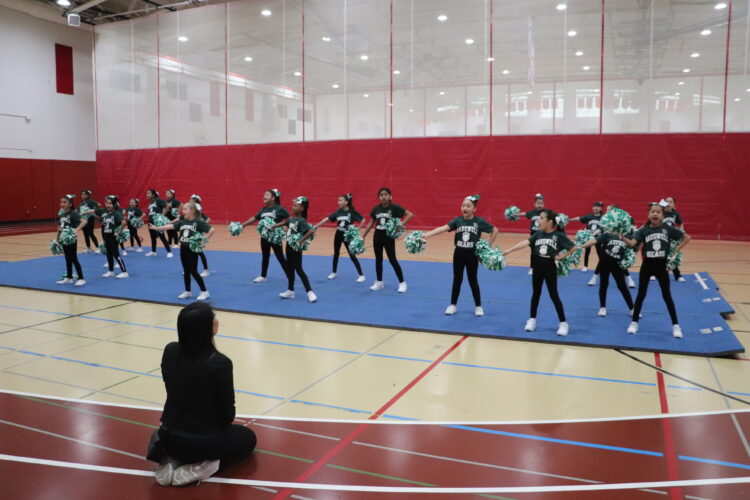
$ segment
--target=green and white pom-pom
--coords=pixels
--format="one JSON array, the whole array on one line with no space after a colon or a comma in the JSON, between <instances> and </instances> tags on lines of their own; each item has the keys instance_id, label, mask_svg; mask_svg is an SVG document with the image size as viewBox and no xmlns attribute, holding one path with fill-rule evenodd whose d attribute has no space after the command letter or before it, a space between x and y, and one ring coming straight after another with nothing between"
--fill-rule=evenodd
<instances>
[{"instance_id":1,"label":"green and white pom-pom","mask_svg":"<svg viewBox=\"0 0 750 500\"><path fill-rule=\"evenodd\" d=\"M351 224L345 229L343 237L345 242L348 243L356 239L362 239L361 235L358 228Z\"/></svg>"},{"instance_id":2,"label":"green and white pom-pom","mask_svg":"<svg viewBox=\"0 0 750 500\"><path fill-rule=\"evenodd\" d=\"M398 239L405 231L404 227L400 219L395 218L391 218L386 221L385 226L386 235L393 239Z\"/></svg>"},{"instance_id":3,"label":"green and white pom-pom","mask_svg":"<svg viewBox=\"0 0 750 500\"><path fill-rule=\"evenodd\" d=\"M488 241L481 239L475 244L475 252L481 264L489 270L494 271L502 271L506 265L506 260L499 247L490 245Z\"/></svg>"},{"instance_id":4,"label":"green and white pom-pom","mask_svg":"<svg viewBox=\"0 0 750 500\"><path fill-rule=\"evenodd\" d=\"M278 245L282 243L285 238L285 231L280 227L274 229L270 229L275 223L272 218L265 218L260 220L257 229L261 236L263 238L273 245Z\"/></svg>"},{"instance_id":5,"label":"green and white pom-pom","mask_svg":"<svg viewBox=\"0 0 750 500\"><path fill-rule=\"evenodd\" d=\"M229 226L228 228L231 235L232 236L238 236L242 233L243 229L242 223L238 222L230 222Z\"/></svg>"},{"instance_id":6,"label":"green and white pom-pom","mask_svg":"<svg viewBox=\"0 0 750 500\"><path fill-rule=\"evenodd\" d=\"M572 256L567 257L556 261L557 277L563 277L568 276L571 270L572 266L571 258Z\"/></svg>"},{"instance_id":7,"label":"green and white pom-pom","mask_svg":"<svg viewBox=\"0 0 750 500\"><path fill-rule=\"evenodd\" d=\"M559 229L564 230L564 228L568 225L569 219L568 215L567 215L563 213L559 213L556 218L555 222Z\"/></svg>"},{"instance_id":8,"label":"green and white pom-pom","mask_svg":"<svg viewBox=\"0 0 750 500\"><path fill-rule=\"evenodd\" d=\"M175 207L171 209L171 215L173 219L179 217L180 213L179 207Z\"/></svg>"},{"instance_id":9,"label":"green and white pom-pom","mask_svg":"<svg viewBox=\"0 0 750 500\"><path fill-rule=\"evenodd\" d=\"M133 214L134 215L131 215L129 219L129 223L132 227L137 229L138 228L142 227L144 224L144 220L139 217L138 217Z\"/></svg>"},{"instance_id":10,"label":"green and white pom-pom","mask_svg":"<svg viewBox=\"0 0 750 500\"><path fill-rule=\"evenodd\" d=\"M405 237L405 245L407 253L412 254L418 254L424 252L426 248L426 243L424 239L424 233L421 231L413 231Z\"/></svg>"},{"instance_id":11,"label":"green and white pom-pom","mask_svg":"<svg viewBox=\"0 0 750 500\"><path fill-rule=\"evenodd\" d=\"M291 246L295 251L300 252L308 249L311 241L314 237L314 233L308 238L300 245L300 241L304 235L303 233L296 233L287 237L287 244Z\"/></svg>"},{"instance_id":12,"label":"green and white pom-pom","mask_svg":"<svg viewBox=\"0 0 750 500\"><path fill-rule=\"evenodd\" d=\"M632 222L631 216L624 210L617 208L612 208L601 218L600 225L605 231L617 234L626 234L631 230Z\"/></svg>"},{"instance_id":13,"label":"green and white pom-pom","mask_svg":"<svg viewBox=\"0 0 750 500\"><path fill-rule=\"evenodd\" d=\"M365 252L365 244L363 238L360 236L352 239L348 242L348 248L351 255L359 255Z\"/></svg>"},{"instance_id":14,"label":"green and white pom-pom","mask_svg":"<svg viewBox=\"0 0 750 500\"><path fill-rule=\"evenodd\" d=\"M188 244L190 248L193 252L199 253L203 252L208 242L208 238L205 234L196 232L188 240Z\"/></svg>"},{"instance_id":15,"label":"green and white pom-pom","mask_svg":"<svg viewBox=\"0 0 750 500\"><path fill-rule=\"evenodd\" d=\"M106 246L104 242L102 242L98 247L99 252L103 255L107 255L107 251Z\"/></svg>"},{"instance_id":16,"label":"green and white pom-pom","mask_svg":"<svg viewBox=\"0 0 750 500\"><path fill-rule=\"evenodd\" d=\"M504 214L505 218L509 221L517 221L520 217L520 208L516 206L510 206L505 210Z\"/></svg>"},{"instance_id":17,"label":"green and white pom-pom","mask_svg":"<svg viewBox=\"0 0 750 500\"><path fill-rule=\"evenodd\" d=\"M126 243L130 238L130 230L128 229L122 229L120 226L115 232L115 236L118 243Z\"/></svg>"},{"instance_id":18,"label":"green and white pom-pom","mask_svg":"<svg viewBox=\"0 0 750 500\"><path fill-rule=\"evenodd\" d=\"M57 241L53 239L50 243L50 250L53 256L54 255L60 255L63 253L63 249L61 244Z\"/></svg>"},{"instance_id":19,"label":"green and white pom-pom","mask_svg":"<svg viewBox=\"0 0 750 500\"><path fill-rule=\"evenodd\" d=\"M60 244L64 246L68 245L73 244L77 241L77 235L75 229L71 227L66 227L61 230L59 240Z\"/></svg>"},{"instance_id":20,"label":"green and white pom-pom","mask_svg":"<svg viewBox=\"0 0 750 500\"><path fill-rule=\"evenodd\" d=\"M682 264L683 255L681 251L676 251L676 249L679 245L682 240L671 240L670 243L670 250L668 256L667 267L668 271L671 271Z\"/></svg>"},{"instance_id":21,"label":"green and white pom-pom","mask_svg":"<svg viewBox=\"0 0 750 500\"><path fill-rule=\"evenodd\" d=\"M160 227L169 224L170 222L168 218L162 214L152 214L152 224L157 227Z\"/></svg>"},{"instance_id":22,"label":"green and white pom-pom","mask_svg":"<svg viewBox=\"0 0 750 500\"><path fill-rule=\"evenodd\" d=\"M636 252L631 248L625 248L624 254L619 263L620 269L626 270L634 265L636 260Z\"/></svg>"},{"instance_id":23,"label":"green and white pom-pom","mask_svg":"<svg viewBox=\"0 0 750 500\"><path fill-rule=\"evenodd\" d=\"M581 247L593 237L592 231L585 229L577 231L575 238L576 251L567 258L570 266L574 268L579 266L583 252L583 250Z\"/></svg>"},{"instance_id":24,"label":"green and white pom-pom","mask_svg":"<svg viewBox=\"0 0 750 500\"><path fill-rule=\"evenodd\" d=\"M588 242L593 236L593 232L587 229L577 231L574 242L577 246L581 246Z\"/></svg>"},{"instance_id":25,"label":"green and white pom-pom","mask_svg":"<svg viewBox=\"0 0 750 500\"><path fill-rule=\"evenodd\" d=\"M580 246L576 246L576 251L572 254L567 257L568 263L571 268L575 268L579 266L583 252L583 250Z\"/></svg>"},{"instance_id":26,"label":"green and white pom-pom","mask_svg":"<svg viewBox=\"0 0 750 500\"><path fill-rule=\"evenodd\" d=\"M85 205L81 205L83 206L79 206L79 215L82 220L87 220L91 217L95 215L95 214L94 210L89 207Z\"/></svg>"}]
</instances>

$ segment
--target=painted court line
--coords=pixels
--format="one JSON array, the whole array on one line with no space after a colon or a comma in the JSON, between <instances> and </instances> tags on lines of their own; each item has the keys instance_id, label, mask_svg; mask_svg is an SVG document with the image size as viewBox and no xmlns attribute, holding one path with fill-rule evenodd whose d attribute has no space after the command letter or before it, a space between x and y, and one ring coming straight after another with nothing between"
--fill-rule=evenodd
<instances>
[{"instance_id":1,"label":"painted court line","mask_svg":"<svg viewBox=\"0 0 750 500\"><path fill-rule=\"evenodd\" d=\"M602 491L702 486L716 485L750 484L750 477L718 478L691 480L601 484L570 485L526 487L387 487L356 485L346 485L268 481L211 477L205 482L246 486L293 489L386 493L474 494L511 493L575 492L590 491ZM153 477L154 473L149 471L34 458L0 454L0 460L62 468L83 470L144 477Z\"/></svg>"}]
</instances>

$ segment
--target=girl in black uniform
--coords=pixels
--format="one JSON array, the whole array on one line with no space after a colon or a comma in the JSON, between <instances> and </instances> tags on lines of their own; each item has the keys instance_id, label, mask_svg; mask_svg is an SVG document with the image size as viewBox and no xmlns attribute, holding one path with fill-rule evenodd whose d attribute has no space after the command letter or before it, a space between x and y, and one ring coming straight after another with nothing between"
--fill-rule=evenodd
<instances>
[{"instance_id":1,"label":"girl in black uniform","mask_svg":"<svg viewBox=\"0 0 750 500\"><path fill-rule=\"evenodd\" d=\"M625 279L626 283L629 288L635 288L636 285L632 278L630 274L629 269L624 270ZM633 232L637 229L635 225L632 225L630 231L625 236L632 236ZM613 204L607 206L605 210L609 211L619 207ZM595 272L595 276L599 274L599 265L598 263ZM593 287L596 283L596 281L592 284L591 279L588 284ZM631 225L634 222L631 216Z\"/></svg>"},{"instance_id":2,"label":"girl in black uniform","mask_svg":"<svg viewBox=\"0 0 750 500\"><path fill-rule=\"evenodd\" d=\"M129 205L125 210L125 214L128 224L128 228L130 232L130 246L131 252L134 248L137 253L141 253L143 252L141 239L138 234L138 228L133 226L133 221L139 219L143 216L143 211L138 207L139 199L137 198L133 198L129 201ZM137 248L134 247L137 242Z\"/></svg>"},{"instance_id":3,"label":"girl in black uniform","mask_svg":"<svg viewBox=\"0 0 750 500\"><path fill-rule=\"evenodd\" d=\"M289 218L289 213L284 207L280 205L280 191L277 189L273 189L265 191L263 199L264 207L255 215L241 224L243 228L255 222L265 218L270 218L277 224L285 219ZM267 274L270 261L270 255L272 249L285 275L288 275L286 260L284 256L283 248L281 244L272 244L264 238L261 238L262 263L261 274L252 281L255 283L263 283L267 281Z\"/></svg>"},{"instance_id":4,"label":"girl in black uniform","mask_svg":"<svg viewBox=\"0 0 750 500\"><path fill-rule=\"evenodd\" d=\"M671 196L664 198L668 205L665 209L665 214L663 223L677 228L684 232L685 230L683 222L679 213L675 208L675 198ZM678 266L673 269L673 274L676 281L681 282L686 282L685 277L684 279Z\"/></svg>"},{"instance_id":5,"label":"girl in black uniform","mask_svg":"<svg viewBox=\"0 0 750 500\"><path fill-rule=\"evenodd\" d=\"M99 242L94 234L95 218L93 217L83 218L85 222L85 225L83 231L86 247L86 253L100 253L98 248ZM87 212L93 211L100 207L99 203L92 199L91 198L92 190L84 189L81 194L81 203L79 207L79 214ZM92 251L91 244L93 242L93 249Z\"/></svg>"},{"instance_id":6,"label":"girl in black uniform","mask_svg":"<svg viewBox=\"0 0 750 500\"><path fill-rule=\"evenodd\" d=\"M182 205L182 211L184 218L176 222L157 227L149 223L149 230L162 232L166 230L174 229L179 233L180 247L180 256L183 269L183 275L185 291L178 296L179 299L186 299L192 297L191 286L191 277L195 280L201 291L196 300L207 300L210 296L203 280L198 271L198 255L189 246L190 238L197 233L205 234L210 239L215 230L201 219L199 210L194 202L190 201Z\"/></svg>"},{"instance_id":7,"label":"girl in black uniform","mask_svg":"<svg viewBox=\"0 0 750 500\"><path fill-rule=\"evenodd\" d=\"M167 210L166 215L170 221L175 222L180 219L180 213L179 209L181 205L181 202L175 198L175 189L168 189L165 193L165 201ZM169 230L167 233L167 240L170 245L178 245L178 236L176 230ZM177 208L177 215L173 215L173 210Z\"/></svg>"},{"instance_id":8,"label":"girl in black uniform","mask_svg":"<svg viewBox=\"0 0 750 500\"><path fill-rule=\"evenodd\" d=\"M298 251L292 248L287 238L286 249L286 260L287 266L288 286L287 290L278 295L284 299L291 299L295 298L294 286L295 284L295 272L300 278L307 293L308 301L312 303L317 301L317 295L313 292L307 276L302 267L302 250ZM302 234L300 241L300 245L314 233L314 228L307 221L309 203L306 197L301 196L293 200L292 209L292 217L274 225L273 228L284 226L288 227L287 237L296 234Z\"/></svg>"},{"instance_id":9,"label":"girl in black uniform","mask_svg":"<svg viewBox=\"0 0 750 500\"><path fill-rule=\"evenodd\" d=\"M533 292L530 310L530 317L525 326L525 331L533 331L536 327L536 317L543 284L546 282L549 295L556 309L560 323L556 335L564 336L569 333L569 326L565 318L564 309L557 290L557 276L556 261L567 257L576 251L575 244L558 228L556 219L557 214L549 209L542 209L540 213L539 226L540 230L532 234L528 240L524 240L502 253L507 255L523 247L532 246L532 278Z\"/></svg>"},{"instance_id":10,"label":"girl in black uniform","mask_svg":"<svg viewBox=\"0 0 750 500\"><path fill-rule=\"evenodd\" d=\"M668 262L667 257L670 250L670 242L681 240L675 252L679 251L692 239L687 233L663 223L665 207L657 203L651 203L649 207L649 216L648 223L636 231L632 239L621 235L621 239L631 247L642 244L642 264L640 269L638 292L633 310L632 321L627 330L628 333L635 334L638 330L638 318L648 290L649 278L653 275L658 281L662 292L662 296L668 310L673 326L673 337L682 339L683 335L677 319L676 309L671 295L667 267Z\"/></svg>"},{"instance_id":11,"label":"girl in black uniform","mask_svg":"<svg viewBox=\"0 0 750 500\"><path fill-rule=\"evenodd\" d=\"M195 203L201 218L205 223L210 224L210 219L205 213L202 206L202 199L198 194L193 194L190 199ZM200 273L201 277L206 277L210 276L210 272L208 268L207 258L204 251L199 254L202 265L204 270Z\"/></svg>"},{"instance_id":12,"label":"girl in black uniform","mask_svg":"<svg viewBox=\"0 0 750 500\"><path fill-rule=\"evenodd\" d=\"M407 289L402 270L396 256L395 241L386 234L385 226L388 219L394 218L401 219L405 229L406 225L414 214L400 206L392 203L392 194L390 188L382 187L378 193L380 203L373 208L370 214L371 219L368 224L363 235L364 240L375 223L376 225L373 240L373 245L376 261L376 280L369 290L377 291L384 289L383 276L383 250L385 250L388 259L394 270L399 281L398 293L405 293Z\"/></svg>"},{"instance_id":13,"label":"girl in black uniform","mask_svg":"<svg viewBox=\"0 0 750 500\"><path fill-rule=\"evenodd\" d=\"M497 229L484 219L475 216L479 195L472 195L465 198L462 203L461 208L462 216L455 218L445 225L434 229L424 234L425 239L447 231L455 231L453 262L453 282L450 305L445 310L445 315L454 315L457 311L457 301L459 296L465 269L475 303L474 316L483 316L484 312L481 303L481 295L477 276L479 262L475 252L475 245L481 238L481 233L491 233L488 243L493 244L498 234Z\"/></svg>"},{"instance_id":14,"label":"girl in black uniform","mask_svg":"<svg viewBox=\"0 0 750 500\"><path fill-rule=\"evenodd\" d=\"M582 247L588 250L593 244L601 249L599 263L596 267L600 277L600 286L599 290L600 308L598 314L601 318L606 316L606 304L609 276L611 274L630 311L632 311L634 305L625 281L625 271L620 267L620 263L625 255L626 244L616 235L605 232L601 232L585 243Z\"/></svg>"},{"instance_id":15,"label":"girl in black uniform","mask_svg":"<svg viewBox=\"0 0 750 500\"><path fill-rule=\"evenodd\" d=\"M158 214L164 215L168 217L167 212L167 206L164 200L159 197L159 193L154 189L150 189L145 193L149 202L148 209L148 215L149 231L151 239L151 251L145 254L146 257L154 256L157 255L156 250L156 241L158 236L167 251L167 258L172 258L173 256L170 245L163 233L150 228L153 223L153 215Z\"/></svg>"},{"instance_id":16,"label":"girl in black uniform","mask_svg":"<svg viewBox=\"0 0 750 500\"><path fill-rule=\"evenodd\" d=\"M107 278L114 276L114 264L116 260L121 272L117 274L116 278L120 279L129 277L125 264L120 255L117 240L115 234L115 230L119 227L126 228L127 222L119 208L118 197L114 195L110 195L105 198L105 208L100 208L96 210L96 214L100 219L102 227L102 235L106 250L106 255L108 271L101 276Z\"/></svg>"},{"instance_id":17,"label":"girl in black uniform","mask_svg":"<svg viewBox=\"0 0 750 500\"><path fill-rule=\"evenodd\" d=\"M356 211L353 205L353 195L350 193L338 197L338 210L337 210L314 226L315 230L324 224L328 221L333 222L337 224L334 240L334 247L332 271L328 276L328 279L335 279L337 275L337 269L340 253L342 243L347 250L358 274L356 282L361 283L366 279L356 255L352 254L349 248L349 244L344 241L344 235L348 227L354 223L363 221L363 217L360 213Z\"/></svg>"},{"instance_id":18,"label":"girl in black uniform","mask_svg":"<svg viewBox=\"0 0 750 500\"><path fill-rule=\"evenodd\" d=\"M569 219L570 222L579 221L585 225L585 229L590 230L595 237L600 233L600 222L603 215L603 203L599 201L593 202L592 213L585 215ZM586 246L584 254L584 265L581 272L588 272L589 257L591 252L591 246ZM601 255L599 246L595 246L597 255L601 260ZM596 279L592 278L595 285ZM598 273L598 268L595 274L595 277Z\"/></svg>"},{"instance_id":19,"label":"girl in black uniform","mask_svg":"<svg viewBox=\"0 0 750 500\"><path fill-rule=\"evenodd\" d=\"M544 197L540 192L535 195L535 208L524 213L524 217L530 220L530 225L529 229L531 235L540 230L540 215L545 206ZM533 253L530 257L530 268L527 274L531 275L533 270L533 266L531 262L533 259Z\"/></svg>"},{"instance_id":20,"label":"girl in black uniform","mask_svg":"<svg viewBox=\"0 0 750 500\"><path fill-rule=\"evenodd\" d=\"M61 231L68 227L74 228L76 232L82 231L85 226L87 221L81 219L79 213L75 210L73 201L76 195L68 194L61 198L60 203L59 225L55 241L59 241ZM82 286L86 284L83 274L81 266L77 257L77 239L74 243L67 245L62 245L64 255L66 264L66 276L55 283L59 284L75 284L75 286ZM74 282L72 272L73 265L74 266L79 280Z\"/></svg>"}]
</instances>

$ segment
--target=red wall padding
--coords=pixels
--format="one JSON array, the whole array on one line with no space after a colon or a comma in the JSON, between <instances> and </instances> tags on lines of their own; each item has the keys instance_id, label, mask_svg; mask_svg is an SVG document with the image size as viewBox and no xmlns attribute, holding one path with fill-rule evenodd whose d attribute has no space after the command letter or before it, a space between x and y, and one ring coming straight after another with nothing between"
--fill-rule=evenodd
<instances>
[{"instance_id":1,"label":"red wall padding","mask_svg":"<svg viewBox=\"0 0 750 500\"><path fill-rule=\"evenodd\" d=\"M74 95L74 79L73 56L73 49L69 46L58 44L54 45L55 50L56 88L58 93Z\"/></svg>"},{"instance_id":2,"label":"red wall padding","mask_svg":"<svg viewBox=\"0 0 750 500\"><path fill-rule=\"evenodd\" d=\"M76 161L29 159L18 159L0 158L0 199L4 205L0 213L0 221L18 221L48 219L56 218L61 195L74 192L78 197L83 189L96 187L96 163L92 161Z\"/></svg>"},{"instance_id":3,"label":"red wall padding","mask_svg":"<svg viewBox=\"0 0 750 500\"><path fill-rule=\"evenodd\" d=\"M163 193L168 188L176 189L178 199L185 201L194 191L203 197L205 210L215 221L243 220L258 211L264 190L277 187L282 191L282 203L288 207L290 199L301 194L311 199L310 220L317 221L336 209L336 196L348 192L354 193L356 207L365 214L377 203L377 189L386 185L394 191L394 201L414 212L413 227L435 227L460 214L459 205L467 194L480 193L479 213L505 231L526 232L527 222L508 223L501 214L511 203L529 210L536 192L544 193L549 207L575 217L589 212L594 200L614 203L631 212L639 223L647 218L645 203L670 195L675 197L689 233L699 238L750 239L750 227L739 219L745 194L750 192L750 134L636 134L628 135L578 135L362 140L114 151L98 151L97 160L100 194L117 193L122 197L143 196L151 186ZM569 231L581 228L574 222Z\"/></svg>"}]
</instances>

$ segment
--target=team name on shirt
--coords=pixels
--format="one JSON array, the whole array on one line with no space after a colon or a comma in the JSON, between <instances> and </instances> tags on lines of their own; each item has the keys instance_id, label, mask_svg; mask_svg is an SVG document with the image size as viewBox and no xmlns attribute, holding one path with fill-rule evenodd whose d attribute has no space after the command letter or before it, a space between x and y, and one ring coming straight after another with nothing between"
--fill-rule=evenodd
<instances>
[{"instance_id":1,"label":"team name on shirt","mask_svg":"<svg viewBox=\"0 0 750 500\"><path fill-rule=\"evenodd\" d=\"M386 220L392 218L390 211L377 213L376 212L375 217L379 222L377 229L385 229L385 226Z\"/></svg>"},{"instance_id":2,"label":"team name on shirt","mask_svg":"<svg viewBox=\"0 0 750 500\"><path fill-rule=\"evenodd\" d=\"M196 232L197 228L195 223L190 224L184 224L180 226L181 236L180 241L187 243L189 242L190 234L192 232Z\"/></svg>"},{"instance_id":3,"label":"team name on shirt","mask_svg":"<svg viewBox=\"0 0 750 500\"><path fill-rule=\"evenodd\" d=\"M276 210L274 209L275 210L268 211L261 214L261 218L266 218L270 217L275 218L276 216Z\"/></svg>"},{"instance_id":4,"label":"team name on shirt","mask_svg":"<svg viewBox=\"0 0 750 500\"><path fill-rule=\"evenodd\" d=\"M115 219L114 215L108 215L110 216L106 216L102 217L102 223L103 227L102 229L103 233L113 233L113 227L115 224Z\"/></svg>"},{"instance_id":5,"label":"team name on shirt","mask_svg":"<svg viewBox=\"0 0 750 500\"><path fill-rule=\"evenodd\" d=\"M149 215L153 215L155 212L157 204L155 203L153 203L148 206L149 214Z\"/></svg>"},{"instance_id":6,"label":"team name on shirt","mask_svg":"<svg viewBox=\"0 0 750 500\"><path fill-rule=\"evenodd\" d=\"M343 228L342 229L346 227L347 223L351 223L351 217L350 213L345 215L339 216L335 219L339 222L338 223L339 228Z\"/></svg>"},{"instance_id":7,"label":"team name on shirt","mask_svg":"<svg viewBox=\"0 0 750 500\"><path fill-rule=\"evenodd\" d=\"M60 223L60 227L63 228L64 228L71 225L71 222L69 214L68 216L60 217L59 221Z\"/></svg>"},{"instance_id":8,"label":"team name on shirt","mask_svg":"<svg viewBox=\"0 0 750 500\"><path fill-rule=\"evenodd\" d=\"M605 248L605 253L610 256L616 259L622 258L625 252L621 252L621 249L626 247L626 243L620 240L612 239L607 244Z\"/></svg>"},{"instance_id":9,"label":"team name on shirt","mask_svg":"<svg viewBox=\"0 0 750 500\"><path fill-rule=\"evenodd\" d=\"M539 256L547 258L551 256L548 249L550 248L556 251L558 243L557 238L540 238L535 241L535 246L539 247Z\"/></svg>"},{"instance_id":10,"label":"team name on shirt","mask_svg":"<svg viewBox=\"0 0 750 500\"><path fill-rule=\"evenodd\" d=\"M456 228L456 233L464 233L461 240L456 242L456 246L462 248L474 248L474 242L469 240L470 238L469 233L475 234L479 234L479 231L477 227L473 225L464 225Z\"/></svg>"},{"instance_id":11,"label":"team name on shirt","mask_svg":"<svg viewBox=\"0 0 750 500\"><path fill-rule=\"evenodd\" d=\"M668 217L664 217L663 222L664 224L673 225L671 226L675 225L676 217L674 216L670 216Z\"/></svg>"},{"instance_id":12,"label":"team name on shirt","mask_svg":"<svg viewBox=\"0 0 750 500\"><path fill-rule=\"evenodd\" d=\"M299 222L295 221L296 222L289 222L288 227L287 236L291 236L291 235L296 233L297 231Z\"/></svg>"},{"instance_id":13,"label":"team name on shirt","mask_svg":"<svg viewBox=\"0 0 750 500\"><path fill-rule=\"evenodd\" d=\"M665 258L668 247L669 238L665 229L660 230L662 231L647 235L644 239L644 243L650 243L652 249L645 252L646 258Z\"/></svg>"}]
</instances>

